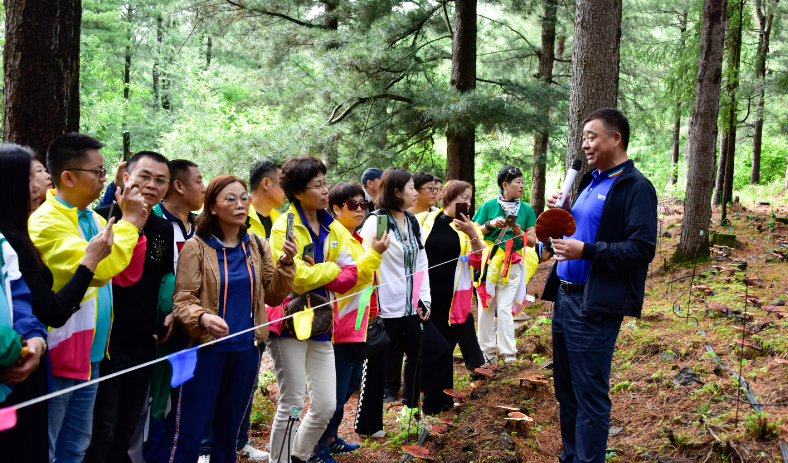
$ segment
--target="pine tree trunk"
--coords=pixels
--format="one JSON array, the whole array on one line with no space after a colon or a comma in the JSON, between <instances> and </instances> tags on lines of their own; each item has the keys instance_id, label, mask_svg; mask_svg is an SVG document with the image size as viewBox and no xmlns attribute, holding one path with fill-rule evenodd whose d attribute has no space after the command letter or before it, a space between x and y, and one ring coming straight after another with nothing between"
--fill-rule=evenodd
<instances>
[{"instance_id":1,"label":"pine tree trunk","mask_svg":"<svg viewBox=\"0 0 788 463\"><path fill-rule=\"evenodd\" d=\"M322 145L321 154L321 159L326 168L330 170L337 164L339 155L337 144L341 135L338 130L328 137ZM323 24L325 29L332 31L338 30L338 17L335 11L339 4L338 0L328 0L324 2L324 15ZM333 102L329 93L327 92L324 97L324 101L326 110L326 116L330 118L332 105L334 106ZM339 45L336 41L331 41L327 44L326 49L336 49Z\"/></svg>"},{"instance_id":2,"label":"pine tree trunk","mask_svg":"<svg viewBox=\"0 0 788 463\"><path fill-rule=\"evenodd\" d=\"M126 19L128 23L127 38L127 42L125 47L124 64L124 88L123 92L124 100L128 102L130 94L130 71L132 59L132 30L133 10L129 5L127 8L127 15Z\"/></svg>"},{"instance_id":3,"label":"pine tree trunk","mask_svg":"<svg viewBox=\"0 0 788 463\"><path fill-rule=\"evenodd\" d=\"M680 154L680 148L681 110L681 99L677 97L674 109L674 122L672 146L671 167L671 173L670 184L673 185L677 184L678 178L678 166ZM688 13L686 9L685 9L680 19L680 25L679 23L680 33L679 54L683 52L685 45L685 36L687 25L687 19Z\"/></svg>"},{"instance_id":4,"label":"pine tree trunk","mask_svg":"<svg viewBox=\"0 0 788 463\"><path fill-rule=\"evenodd\" d=\"M452 61L451 86L460 92L467 92L476 88L476 39L477 35L476 14L476 0L455 0L454 36L452 43ZM449 127L447 131L447 163L446 180L456 179L461 180L474 184L475 130L475 125ZM475 203L471 204L472 209Z\"/></svg>"},{"instance_id":5,"label":"pine tree trunk","mask_svg":"<svg viewBox=\"0 0 788 463\"><path fill-rule=\"evenodd\" d=\"M531 205L537 215L541 214L545 207L545 192L547 151L549 139L549 129L542 131L535 131L534 136L533 161L531 177L531 188L530 199ZM547 86L551 85L555 55L556 22L557 0L545 0L544 16L542 20L541 50L539 56L539 79ZM550 115L549 111L542 115L543 119L549 124Z\"/></svg>"},{"instance_id":6,"label":"pine tree trunk","mask_svg":"<svg viewBox=\"0 0 788 463\"><path fill-rule=\"evenodd\" d=\"M757 51L755 68L756 74L756 106L753 139L753 157L750 183L755 184L760 183L760 172L762 141L764 117L766 64L770 43L770 36L775 10L779 0L756 0L755 8L759 26L759 39Z\"/></svg>"},{"instance_id":7,"label":"pine tree trunk","mask_svg":"<svg viewBox=\"0 0 788 463\"><path fill-rule=\"evenodd\" d=\"M206 57L206 70L208 70L210 66L211 62L212 54L212 37L208 36L207 42Z\"/></svg>"},{"instance_id":8,"label":"pine tree trunk","mask_svg":"<svg viewBox=\"0 0 788 463\"><path fill-rule=\"evenodd\" d=\"M565 157L565 169L568 169L574 159L582 159L583 167L573 186L572 195L576 194L582 174L590 170L582 147L583 121L592 111L606 107L617 107L619 73L622 0L577 0L575 18L574 41L571 65L571 81L567 147Z\"/></svg>"},{"instance_id":9,"label":"pine tree trunk","mask_svg":"<svg viewBox=\"0 0 788 463\"><path fill-rule=\"evenodd\" d=\"M725 168L727 160L727 156L728 140L727 133L724 128L720 134L719 153L717 164L715 188L713 198L713 205L719 205L722 203L725 173Z\"/></svg>"},{"instance_id":10,"label":"pine tree trunk","mask_svg":"<svg viewBox=\"0 0 788 463\"><path fill-rule=\"evenodd\" d=\"M713 169L715 153L715 143L720 94L722 59L724 44L727 0L704 0L702 17L699 62L693 113L691 117L686 151L687 165L687 187L680 242L674 258L679 261L688 260L698 256L704 257L709 255L709 229L711 214L711 196L713 189Z\"/></svg>"},{"instance_id":11,"label":"pine tree trunk","mask_svg":"<svg viewBox=\"0 0 788 463\"><path fill-rule=\"evenodd\" d=\"M156 27L157 41L152 70L152 80L154 100L154 108L157 109L160 107L160 86L159 82L161 71L161 47L163 35L163 26L162 28L163 19L161 15L159 14L156 19Z\"/></svg>"},{"instance_id":12,"label":"pine tree trunk","mask_svg":"<svg viewBox=\"0 0 788 463\"><path fill-rule=\"evenodd\" d=\"M729 56L727 62L728 67L729 83L727 90L729 97L726 132L727 132L727 148L721 210L721 224L726 221L728 204L732 202L732 196L734 175L737 121L737 103L736 94L739 83L739 72L741 57L744 0L739 0L738 5L730 14L728 29L731 33L729 39Z\"/></svg>"},{"instance_id":13,"label":"pine tree trunk","mask_svg":"<svg viewBox=\"0 0 788 463\"><path fill-rule=\"evenodd\" d=\"M47 2L28 0L5 0L5 41L3 58L4 74L3 113L3 140L31 147L42 156L46 154L49 143L58 136L68 132L78 131L80 113L79 92L80 36L82 12L81 0L55 0Z\"/></svg>"},{"instance_id":14,"label":"pine tree trunk","mask_svg":"<svg viewBox=\"0 0 788 463\"><path fill-rule=\"evenodd\" d=\"M674 185L677 184L678 178L678 165L680 154L679 144L680 140L681 118L681 104L679 100L676 101L674 111L674 122L672 143L671 172L670 185Z\"/></svg>"},{"instance_id":15,"label":"pine tree trunk","mask_svg":"<svg viewBox=\"0 0 788 463\"><path fill-rule=\"evenodd\" d=\"M169 72L170 65L172 61L170 55L168 54L166 59L162 59L165 63L165 67L161 68L160 74L161 94L161 108L171 112L172 108L171 94L170 90L171 82ZM163 24L162 29L162 34L168 28L173 27L173 22L169 20L168 24ZM161 50L166 50L161 47L161 39L159 42L159 46Z\"/></svg>"}]
</instances>

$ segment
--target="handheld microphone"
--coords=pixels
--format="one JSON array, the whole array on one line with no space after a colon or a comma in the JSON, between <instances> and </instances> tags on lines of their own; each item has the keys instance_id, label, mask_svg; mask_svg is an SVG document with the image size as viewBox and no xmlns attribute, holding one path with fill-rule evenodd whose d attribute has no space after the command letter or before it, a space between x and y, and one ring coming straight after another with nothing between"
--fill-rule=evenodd
<instances>
[{"instance_id":1,"label":"handheld microphone","mask_svg":"<svg viewBox=\"0 0 788 463\"><path fill-rule=\"evenodd\" d=\"M564 181L562 185L562 196L556 202L554 208L562 208L563 205L575 180L578 173L582 166L582 161L579 159L574 159L572 163L571 168L567 170L567 173Z\"/></svg>"}]
</instances>

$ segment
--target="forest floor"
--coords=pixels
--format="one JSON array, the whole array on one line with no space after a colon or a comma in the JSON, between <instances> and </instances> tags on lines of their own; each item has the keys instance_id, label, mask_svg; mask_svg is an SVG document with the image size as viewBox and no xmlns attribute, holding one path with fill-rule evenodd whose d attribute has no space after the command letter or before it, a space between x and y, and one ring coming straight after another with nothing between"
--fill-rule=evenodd
<instances>
[{"instance_id":1,"label":"forest floor","mask_svg":"<svg viewBox=\"0 0 788 463\"><path fill-rule=\"evenodd\" d=\"M782 462L780 446L788 453L788 362L781 363L788 351L788 307L779 303L788 299L788 264L775 251L788 255L788 226L770 222L770 216L788 217L788 208L768 205L732 207L732 226L719 227L719 209L713 211L713 230L735 233L738 241L729 256L717 255L709 262L662 268L675 250L680 234L683 208L679 202L660 202L660 233L658 253L651 266L641 319L625 319L617 342L610 382L612 404L608 462L656 461L663 462ZM562 449L559 427L559 409L551 380L547 386L521 386L519 379L539 375L551 378L551 304L538 301L526 309L532 318L517 330L518 363L498 367L493 377L472 381L455 351L455 389L471 393L476 388L475 398L439 416L424 418L430 433L423 445L437 461L452 463L511 462L555 462ZM367 440L353 432L357 394L347 404L340 434L346 441L364 444L359 452L336 458L340 463L393 462L402 460L409 413L398 403L384 406L385 438ZM267 444L278 392L268 354L260 373L265 389L256 395L252 431L253 443L261 449ZM733 375L740 372L762 405L765 413L755 413ZM534 419L505 427L507 412L498 405L515 407ZM529 284L531 294L540 292L552 262L542 264ZM674 384L674 377L685 367L684 373L695 373L697 381L685 386ZM743 295L758 298L745 306ZM709 350L714 352L724 367L718 366Z\"/></svg>"}]
</instances>

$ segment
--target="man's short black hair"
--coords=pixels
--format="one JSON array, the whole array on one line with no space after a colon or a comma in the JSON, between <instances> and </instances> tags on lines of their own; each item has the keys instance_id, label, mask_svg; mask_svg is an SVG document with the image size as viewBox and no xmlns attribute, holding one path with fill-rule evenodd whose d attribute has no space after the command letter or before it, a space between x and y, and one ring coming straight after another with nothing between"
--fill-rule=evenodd
<instances>
[{"instance_id":1,"label":"man's short black hair","mask_svg":"<svg viewBox=\"0 0 788 463\"><path fill-rule=\"evenodd\" d=\"M184 184L188 183L191 179L191 167L199 168L198 164L190 160L182 159L170 160L170 174L171 172L170 182L171 186L175 180L177 180ZM167 197L176 189L170 188L164 196Z\"/></svg>"},{"instance_id":2,"label":"man's short black hair","mask_svg":"<svg viewBox=\"0 0 788 463\"><path fill-rule=\"evenodd\" d=\"M326 167L320 160L313 156L309 155L303 155L298 157L294 157L287 160L282 168L282 172L280 176L279 182L289 201L294 204L300 205L300 201L294 195L306 191L308 183L321 173L325 175L327 171Z\"/></svg>"},{"instance_id":3,"label":"man's short black hair","mask_svg":"<svg viewBox=\"0 0 788 463\"><path fill-rule=\"evenodd\" d=\"M418 190L423 187L426 183L434 182L435 178L434 175L421 171L414 174L413 173L414 187L417 191Z\"/></svg>"},{"instance_id":4,"label":"man's short black hair","mask_svg":"<svg viewBox=\"0 0 788 463\"><path fill-rule=\"evenodd\" d=\"M264 178L268 178L278 185L279 179L273 174L282 169L282 165L269 160L264 160L254 164L250 170L249 179L249 187L251 191L255 191Z\"/></svg>"},{"instance_id":5,"label":"man's short black hair","mask_svg":"<svg viewBox=\"0 0 788 463\"><path fill-rule=\"evenodd\" d=\"M444 183L442 179L439 177L435 176L434 178L434 182L440 183L442 184Z\"/></svg>"},{"instance_id":6,"label":"man's short black hair","mask_svg":"<svg viewBox=\"0 0 788 463\"><path fill-rule=\"evenodd\" d=\"M172 170L170 162L166 157L159 153L151 151L141 151L134 154L127 162L127 172L133 172L133 167L141 160L145 158L151 159L156 162L164 164L167 166L169 179L172 179Z\"/></svg>"},{"instance_id":7,"label":"man's short black hair","mask_svg":"<svg viewBox=\"0 0 788 463\"><path fill-rule=\"evenodd\" d=\"M59 185L61 181L61 174L68 169L78 168L88 160L88 151L93 150L99 150L106 145L94 137L81 133L73 132L62 135L54 140L48 147L46 158L48 170L55 185Z\"/></svg>"},{"instance_id":8,"label":"man's short black hair","mask_svg":"<svg viewBox=\"0 0 788 463\"><path fill-rule=\"evenodd\" d=\"M524 176L521 169L515 166L507 165L500 169L497 175L497 183L501 191L503 191L503 183L507 183L511 184L515 180Z\"/></svg>"},{"instance_id":9,"label":"man's short black hair","mask_svg":"<svg viewBox=\"0 0 788 463\"><path fill-rule=\"evenodd\" d=\"M625 150L627 149L630 137L630 127L627 117L620 111L614 108L603 108L594 111L585 118L583 122L583 126L589 122L596 120L603 120L603 125L609 137L612 136L617 132L621 134L623 146Z\"/></svg>"}]
</instances>

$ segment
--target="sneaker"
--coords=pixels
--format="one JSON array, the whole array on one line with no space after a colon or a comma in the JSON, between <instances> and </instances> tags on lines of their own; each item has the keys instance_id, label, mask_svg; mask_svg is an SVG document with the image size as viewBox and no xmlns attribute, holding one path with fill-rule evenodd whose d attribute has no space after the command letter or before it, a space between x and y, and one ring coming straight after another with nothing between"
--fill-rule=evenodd
<instances>
[{"instance_id":1,"label":"sneaker","mask_svg":"<svg viewBox=\"0 0 788 463\"><path fill-rule=\"evenodd\" d=\"M210 463L210 455L200 455L198 459L198 463Z\"/></svg>"},{"instance_id":2,"label":"sneaker","mask_svg":"<svg viewBox=\"0 0 788 463\"><path fill-rule=\"evenodd\" d=\"M397 402L396 396L389 395L385 395L383 399L383 402L384 404L389 403L393 403Z\"/></svg>"},{"instance_id":3,"label":"sneaker","mask_svg":"<svg viewBox=\"0 0 788 463\"><path fill-rule=\"evenodd\" d=\"M264 451L258 450L247 443L241 450L237 450L237 455L245 458L250 461L257 462L269 461L269 453Z\"/></svg>"},{"instance_id":4,"label":"sneaker","mask_svg":"<svg viewBox=\"0 0 788 463\"><path fill-rule=\"evenodd\" d=\"M386 433L383 429L372 434L370 437L377 438L382 438L386 436Z\"/></svg>"},{"instance_id":5,"label":"sneaker","mask_svg":"<svg viewBox=\"0 0 788 463\"><path fill-rule=\"evenodd\" d=\"M332 454L342 454L351 453L360 448L360 444L353 444L344 442L340 437L336 437L334 441L330 443L329 447Z\"/></svg>"},{"instance_id":6,"label":"sneaker","mask_svg":"<svg viewBox=\"0 0 788 463\"><path fill-rule=\"evenodd\" d=\"M486 354L485 352L484 357L486 364L494 364L498 362L498 359L497 355L493 354Z\"/></svg>"},{"instance_id":7,"label":"sneaker","mask_svg":"<svg viewBox=\"0 0 788 463\"><path fill-rule=\"evenodd\" d=\"M517 360L516 356L507 356L506 358L505 356L504 362L507 364L515 363Z\"/></svg>"},{"instance_id":8,"label":"sneaker","mask_svg":"<svg viewBox=\"0 0 788 463\"><path fill-rule=\"evenodd\" d=\"M330 452L330 448L327 447L314 455L307 461L313 463L337 463L337 461L331 457Z\"/></svg>"}]
</instances>

